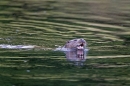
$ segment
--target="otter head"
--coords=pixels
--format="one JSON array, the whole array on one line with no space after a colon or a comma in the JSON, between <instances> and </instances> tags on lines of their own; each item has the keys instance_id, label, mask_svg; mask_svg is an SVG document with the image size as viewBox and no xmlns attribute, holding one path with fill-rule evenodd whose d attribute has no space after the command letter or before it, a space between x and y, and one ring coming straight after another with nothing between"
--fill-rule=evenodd
<instances>
[{"instance_id":1,"label":"otter head","mask_svg":"<svg viewBox=\"0 0 130 86\"><path fill-rule=\"evenodd\" d=\"M84 65L83 64L86 60L86 56L87 52L85 51L87 44L85 40L81 38L80 39L76 39L70 40L65 44L63 48L69 48L68 51L65 51L66 56L67 60L73 63L74 63L74 65L80 66Z\"/></svg>"},{"instance_id":2,"label":"otter head","mask_svg":"<svg viewBox=\"0 0 130 86\"><path fill-rule=\"evenodd\" d=\"M66 48L75 49L85 49L87 44L85 40L81 38L82 39L74 39L67 42L64 47Z\"/></svg>"}]
</instances>

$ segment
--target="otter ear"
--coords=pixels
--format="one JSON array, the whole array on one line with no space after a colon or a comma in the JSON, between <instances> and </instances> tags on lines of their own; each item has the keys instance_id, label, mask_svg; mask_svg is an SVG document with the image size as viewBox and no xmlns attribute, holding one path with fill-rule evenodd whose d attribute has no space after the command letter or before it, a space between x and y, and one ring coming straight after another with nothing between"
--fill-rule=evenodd
<instances>
[{"instance_id":1,"label":"otter ear","mask_svg":"<svg viewBox=\"0 0 130 86\"><path fill-rule=\"evenodd\" d=\"M66 42L69 43L70 43L70 41Z\"/></svg>"}]
</instances>

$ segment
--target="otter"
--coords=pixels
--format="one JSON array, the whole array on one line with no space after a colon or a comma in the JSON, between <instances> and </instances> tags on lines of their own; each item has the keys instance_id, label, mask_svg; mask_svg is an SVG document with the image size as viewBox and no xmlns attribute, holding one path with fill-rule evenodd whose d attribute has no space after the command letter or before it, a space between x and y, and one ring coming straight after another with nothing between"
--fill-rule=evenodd
<instances>
[{"instance_id":1,"label":"otter","mask_svg":"<svg viewBox=\"0 0 130 86\"><path fill-rule=\"evenodd\" d=\"M70 49L72 51L67 51L65 52L66 56L66 59L71 62L75 64L73 65L78 65L79 66L83 65L84 61L85 63L86 58L86 54L87 54L85 50L87 45L87 43L84 39L80 38L81 39L77 39L69 40L64 46L64 48Z\"/></svg>"},{"instance_id":2,"label":"otter","mask_svg":"<svg viewBox=\"0 0 130 86\"><path fill-rule=\"evenodd\" d=\"M87 43L84 39L80 38L81 39L77 39L69 40L64 46L64 48L77 49L85 49L87 45Z\"/></svg>"}]
</instances>

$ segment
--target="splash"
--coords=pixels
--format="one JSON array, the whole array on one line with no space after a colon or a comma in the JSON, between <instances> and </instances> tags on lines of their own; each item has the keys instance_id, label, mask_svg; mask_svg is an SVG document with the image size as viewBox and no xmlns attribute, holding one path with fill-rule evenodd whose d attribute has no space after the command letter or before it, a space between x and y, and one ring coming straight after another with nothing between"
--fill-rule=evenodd
<instances>
[{"instance_id":1,"label":"splash","mask_svg":"<svg viewBox=\"0 0 130 86\"><path fill-rule=\"evenodd\" d=\"M4 44L0 44L0 48L7 49L31 49L35 48L35 45L14 45Z\"/></svg>"}]
</instances>

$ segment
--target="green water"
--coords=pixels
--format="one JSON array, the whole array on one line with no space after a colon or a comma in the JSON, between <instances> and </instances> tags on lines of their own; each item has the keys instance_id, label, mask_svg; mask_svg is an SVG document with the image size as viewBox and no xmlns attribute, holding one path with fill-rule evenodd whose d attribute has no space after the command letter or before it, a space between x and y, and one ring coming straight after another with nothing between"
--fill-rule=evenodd
<instances>
[{"instance_id":1,"label":"green water","mask_svg":"<svg viewBox=\"0 0 130 86\"><path fill-rule=\"evenodd\" d=\"M19 45L34 45L39 46L32 50L0 49L0 86L129 86L130 84L130 52L130 5L129 7L130 1L128 0L75 0L0 0L0 44ZM57 52L51 51L58 45L62 46L69 40L73 39L76 38L84 38L88 43L89 52L87 58L88 58L82 67L77 67L67 62L65 56L64 52Z\"/></svg>"}]
</instances>

